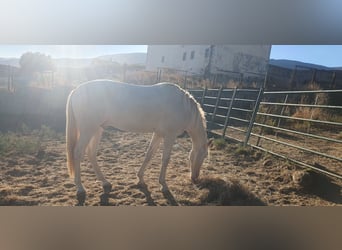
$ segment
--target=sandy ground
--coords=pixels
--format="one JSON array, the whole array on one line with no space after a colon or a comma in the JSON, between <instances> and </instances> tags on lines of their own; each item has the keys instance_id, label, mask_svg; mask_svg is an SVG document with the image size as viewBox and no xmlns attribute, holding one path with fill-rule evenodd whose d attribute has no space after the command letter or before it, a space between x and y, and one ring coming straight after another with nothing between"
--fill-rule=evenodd
<instances>
[{"instance_id":1,"label":"sandy ground","mask_svg":"<svg viewBox=\"0 0 342 250\"><path fill-rule=\"evenodd\" d=\"M83 183L87 191L87 197L84 205L89 206L107 205L111 206L122 205L131 205L135 206L146 205L166 206L171 205L187 206L192 205L264 205L277 206L281 205L312 206L330 206L342 204L341 193L341 181L314 174L310 175L307 182L307 175L291 164L257 151L242 149L236 144L229 144L221 148L216 145L211 149L210 157L206 159L201 169L201 179L197 185L190 182L190 171L187 165L189 152L191 148L191 140L187 137L178 138L173 150L166 177L170 192L164 193L160 191L160 186L158 182L161 160L161 149L157 151L145 173L145 180L148 187L140 187L136 185L137 181L136 174L144 158L151 134L139 134L129 133L112 130L106 130L99 146L98 161L106 177L112 183L113 188L110 194L104 194L100 183L96 181L95 175L87 159L81 165ZM57 140L48 140L42 141L41 148L38 153L19 155L14 152L9 152L1 156L0 169L0 205L72 206L77 205L75 184L68 176L66 165L65 140L61 138Z\"/></svg>"}]
</instances>

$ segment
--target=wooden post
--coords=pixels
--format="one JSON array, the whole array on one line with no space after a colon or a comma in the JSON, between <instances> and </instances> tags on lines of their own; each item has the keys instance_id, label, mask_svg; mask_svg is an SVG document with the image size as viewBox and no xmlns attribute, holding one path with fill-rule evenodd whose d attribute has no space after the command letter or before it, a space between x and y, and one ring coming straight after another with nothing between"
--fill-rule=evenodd
<instances>
[{"instance_id":1,"label":"wooden post","mask_svg":"<svg viewBox=\"0 0 342 250\"><path fill-rule=\"evenodd\" d=\"M317 70L315 69L313 69L312 80L311 78L311 83L314 83L316 79L316 74Z\"/></svg>"},{"instance_id":2,"label":"wooden post","mask_svg":"<svg viewBox=\"0 0 342 250\"><path fill-rule=\"evenodd\" d=\"M185 71L184 80L183 88L186 89L187 83L187 71Z\"/></svg>"},{"instance_id":3,"label":"wooden post","mask_svg":"<svg viewBox=\"0 0 342 250\"><path fill-rule=\"evenodd\" d=\"M336 87L335 84L336 75L336 71L334 71L332 76L331 87L332 89Z\"/></svg>"}]
</instances>

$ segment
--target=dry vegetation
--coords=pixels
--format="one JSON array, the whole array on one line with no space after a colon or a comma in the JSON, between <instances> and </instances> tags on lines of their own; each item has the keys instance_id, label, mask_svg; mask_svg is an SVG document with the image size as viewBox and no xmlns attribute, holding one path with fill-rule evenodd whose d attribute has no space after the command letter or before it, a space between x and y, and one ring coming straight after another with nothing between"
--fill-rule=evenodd
<instances>
[{"instance_id":1,"label":"dry vegetation","mask_svg":"<svg viewBox=\"0 0 342 250\"><path fill-rule=\"evenodd\" d=\"M85 205L90 206L107 205L111 206L122 205L154 205L158 206L173 205L187 206L200 205L304 205L308 206L319 205L327 206L341 204L341 198L340 193L341 183L320 176L311 178L305 177L310 172L304 172L289 163L275 159L266 154L220 140L214 140L210 155L202 167L201 178L197 185L192 184L189 177L189 169L187 165L188 153L191 147L191 141L187 136L179 138L174 146L170 163L167 173L167 181L170 189L169 193L161 193L158 181L162 151L158 151L146 173L147 187L143 188L136 185L137 181L136 174L144 158L144 154L149 142L151 134L143 134L125 133L114 130L106 130L100 145L98 156L99 163L108 179L113 185L113 191L108 195L104 194L100 183L96 182L95 175L87 160L81 166L82 170L83 182L88 192ZM21 137L23 141L39 140L38 146L32 147L32 151L18 153L17 144L6 138L18 136L14 134L2 134L0 142L6 144L6 151L2 147L0 169L0 205L16 205L67 206L77 205L73 181L69 179L66 167L64 135L53 132L45 127L38 131L32 131Z\"/></svg>"}]
</instances>

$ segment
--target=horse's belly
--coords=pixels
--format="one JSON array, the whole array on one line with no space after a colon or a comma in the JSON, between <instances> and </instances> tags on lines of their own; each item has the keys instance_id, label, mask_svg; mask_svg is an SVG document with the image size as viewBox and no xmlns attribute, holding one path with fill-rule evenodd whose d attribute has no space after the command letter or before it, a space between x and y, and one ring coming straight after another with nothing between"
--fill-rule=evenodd
<instances>
[{"instance_id":1,"label":"horse's belly","mask_svg":"<svg viewBox=\"0 0 342 250\"><path fill-rule=\"evenodd\" d=\"M158 115L151 116L145 113L146 114L136 114L135 116L121 115L117 116L110 121L106 125L114 127L121 130L130 132L147 133L156 132L162 134L166 134L169 132L177 132L182 133L185 129L184 120L180 120L175 117L171 118L172 117L156 116Z\"/></svg>"}]
</instances>

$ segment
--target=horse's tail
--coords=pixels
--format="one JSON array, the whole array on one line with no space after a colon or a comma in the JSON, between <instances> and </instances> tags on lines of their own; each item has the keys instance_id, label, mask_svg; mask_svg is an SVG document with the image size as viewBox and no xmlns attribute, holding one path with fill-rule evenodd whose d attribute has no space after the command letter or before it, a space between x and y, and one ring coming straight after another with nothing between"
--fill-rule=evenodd
<instances>
[{"instance_id":1,"label":"horse's tail","mask_svg":"<svg viewBox=\"0 0 342 250\"><path fill-rule=\"evenodd\" d=\"M77 140L78 135L78 131L76 126L76 122L72 105L72 91L68 98L67 102L66 113L66 138L67 158L67 166L68 168L70 178L74 177L74 151Z\"/></svg>"}]
</instances>

